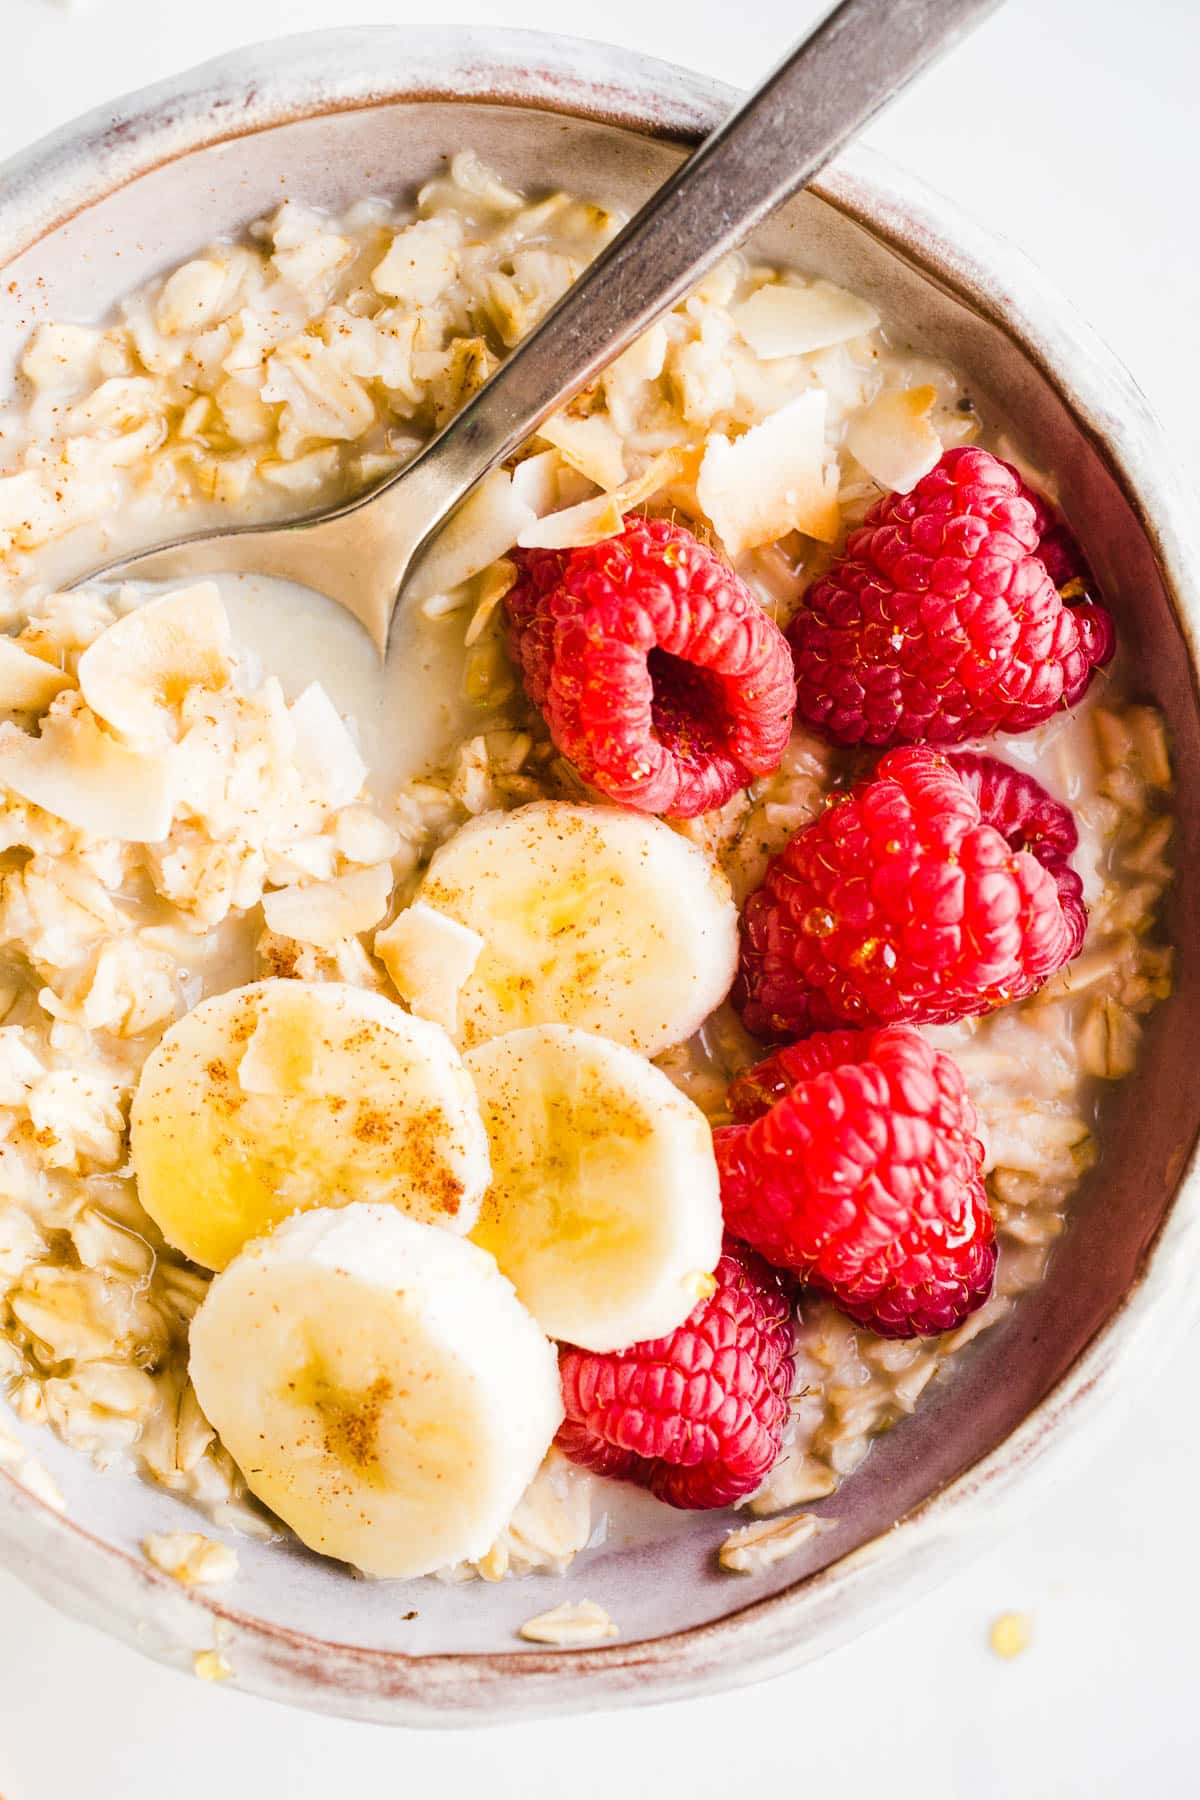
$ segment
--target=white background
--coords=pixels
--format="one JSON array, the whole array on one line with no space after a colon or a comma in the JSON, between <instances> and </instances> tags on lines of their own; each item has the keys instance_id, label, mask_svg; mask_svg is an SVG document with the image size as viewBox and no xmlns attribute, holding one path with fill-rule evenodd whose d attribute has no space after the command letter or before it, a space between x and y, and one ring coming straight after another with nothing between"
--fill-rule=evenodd
<instances>
[{"instance_id":1,"label":"white background","mask_svg":"<svg viewBox=\"0 0 1200 1800\"><path fill-rule=\"evenodd\" d=\"M744 1800L790 1793L942 1800L1168 1800L1200 1794L1196 1621L1199 1616L1197 1352L1149 1385L1131 1380L1100 1442L1048 1493L1028 1523L990 1544L967 1570L848 1651L769 1686L689 1705L476 1733L401 1733L295 1714L164 1671L54 1613L0 1575L0 1796L5 1800L252 1800L342 1800L424 1791L451 1800L473 1788L502 1795ZM1176 454L1200 474L1195 324L1200 285L1196 200L1200 18L1196 0L1013 0L965 49L894 106L869 138L1031 253L1126 359L1167 426ZM320 0L95 0L74 11L54 0L0 0L0 156L101 100L246 41L334 23L426 20L420 0L356 0L344 9ZM577 30L750 83L820 9L808 0L613 0L576 11L541 0L451 0L437 20ZM991 1619L1010 1608L1032 1613L1035 1641L1023 1657L1003 1663L986 1647Z\"/></svg>"}]
</instances>

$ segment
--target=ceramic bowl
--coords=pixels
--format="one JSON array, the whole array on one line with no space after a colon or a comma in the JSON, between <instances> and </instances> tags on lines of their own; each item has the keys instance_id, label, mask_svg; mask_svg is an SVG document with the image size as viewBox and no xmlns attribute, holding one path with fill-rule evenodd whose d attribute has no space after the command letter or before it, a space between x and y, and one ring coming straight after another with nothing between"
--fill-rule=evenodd
<instances>
[{"instance_id":1,"label":"ceramic bowl","mask_svg":"<svg viewBox=\"0 0 1200 1800\"><path fill-rule=\"evenodd\" d=\"M1063 498L1137 656L1145 690L1171 721L1181 814L1172 934L1181 951L1176 996L1153 1016L1136 1075L1111 1094L1102 1158L1041 1287L967 1352L827 1507L837 1525L772 1572L737 1579L717 1572L714 1553L728 1521L688 1515L656 1542L598 1551L568 1576L462 1587L364 1583L296 1548L244 1544L233 1586L191 1597L145 1563L138 1547L147 1530L195 1527L195 1516L168 1495L119 1475L101 1475L42 1430L24 1433L67 1497L62 1516L0 1472L0 1556L52 1601L166 1661L190 1668L194 1651L219 1645L246 1690L372 1721L455 1723L696 1693L778 1671L838 1644L943 1572L1016 1493L1029 1497L1037 1465L1079 1439L1087 1419L1146 1376L1149 1354L1182 1325L1198 1193L1186 1174L1200 1119L1194 1064L1200 981L1193 943L1200 878L1200 736L1196 688L1197 554L1187 508L1144 402L1127 374L1012 247L992 240L879 160L854 153L768 224L756 248L863 292L898 333L967 373L973 389L1059 477ZM379 29L318 34L239 53L97 112L32 149L0 174L0 369L40 316L94 317L136 284L292 196L333 209L367 193L410 193L454 148L471 145L519 185L559 183L626 208L636 206L733 103L731 91L689 73L595 45L528 34ZM514 1628L532 1613L586 1594L619 1621L621 1640L605 1648L559 1652L523 1649Z\"/></svg>"}]
</instances>

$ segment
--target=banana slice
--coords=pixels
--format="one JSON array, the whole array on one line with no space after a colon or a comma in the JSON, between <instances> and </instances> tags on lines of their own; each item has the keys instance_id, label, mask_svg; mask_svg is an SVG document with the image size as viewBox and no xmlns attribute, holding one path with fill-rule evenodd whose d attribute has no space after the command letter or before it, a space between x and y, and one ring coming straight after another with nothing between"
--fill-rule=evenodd
<instances>
[{"instance_id":1,"label":"banana slice","mask_svg":"<svg viewBox=\"0 0 1200 1800\"><path fill-rule=\"evenodd\" d=\"M661 1071L630 1049L564 1025L523 1028L494 1039L467 1055L466 1064L477 1088L491 1144L493 1178L472 1237L493 1255L537 1321L550 1335L594 1351L609 1351L664 1335L682 1323L705 1292L721 1252L722 1215L711 1131L704 1116Z\"/></svg>"},{"instance_id":2,"label":"banana slice","mask_svg":"<svg viewBox=\"0 0 1200 1800\"><path fill-rule=\"evenodd\" d=\"M488 1255L469 1242L403 1216L394 1207L358 1204L296 1216L250 1245L214 1281L190 1328L190 1372L201 1406L251 1488L310 1548L377 1576L413 1577L451 1562L482 1556L503 1530L546 1452L562 1417L556 1354Z\"/></svg>"},{"instance_id":3,"label":"banana slice","mask_svg":"<svg viewBox=\"0 0 1200 1800\"><path fill-rule=\"evenodd\" d=\"M459 995L459 1040L469 1048L510 1029L549 1022L575 1025L650 1055L687 1039L730 990L737 961L737 912L727 880L702 849L654 818L613 808L546 801L473 819L435 853L419 892L419 900L482 935L485 949Z\"/></svg>"},{"instance_id":4,"label":"banana slice","mask_svg":"<svg viewBox=\"0 0 1200 1800\"><path fill-rule=\"evenodd\" d=\"M204 1267L223 1268L247 1240L266 1233L292 1212L359 1201L390 1203L414 1217L464 1233L474 1225L489 1176L487 1141L472 1084L448 1035L435 1024L410 1016L385 997L349 986L278 979L258 982L206 1000L172 1026L145 1064L131 1110L132 1154L141 1200L169 1242Z\"/></svg>"}]
</instances>

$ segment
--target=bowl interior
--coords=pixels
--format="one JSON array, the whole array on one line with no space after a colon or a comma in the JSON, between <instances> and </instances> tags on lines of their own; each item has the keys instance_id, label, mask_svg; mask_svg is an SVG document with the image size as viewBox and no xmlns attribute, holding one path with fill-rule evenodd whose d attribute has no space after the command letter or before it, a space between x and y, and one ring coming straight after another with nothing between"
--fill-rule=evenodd
<instances>
[{"instance_id":1,"label":"bowl interior","mask_svg":"<svg viewBox=\"0 0 1200 1800\"><path fill-rule=\"evenodd\" d=\"M254 1619L268 1630L377 1652L509 1654L520 1647L513 1629L532 1613L585 1593L618 1619L625 1644L707 1624L796 1583L885 1531L1004 1440L1059 1380L1134 1285L1195 1133L1197 1103L1187 1041L1200 996L1190 959L1183 959L1177 995L1154 1019L1137 1074L1111 1095L1103 1155L1043 1285L927 1392L915 1417L877 1443L864 1467L825 1508L835 1527L772 1572L734 1581L716 1571L714 1552L729 1521L682 1514L671 1533L636 1547L603 1546L563 1577L460 1586L360 1582L294 1547L241 1544L237 1586L217 1598L217 1610ZM235 232L287 196L335 209L367 194L408 194L456 148L471 145L509 180L542 191L552 181L628 210L666 176L682 152L674 145L602 121L507 105L442 100L379 104L286 123L178 157L78 213L7 266L0 324L0 370L8 370L30 328L43 317L95 318L131 287L218 236ZM1136 652L1145 693L1168 712L1183 802L1200 790L1200 747L1189 659L1147 531L1092 427L1081 424L1064 393L1005 330L1002 290L990 317L963 303L951 275L915 233L903 252L857 217L850 190L834 186L799 197L758 236L758 252L828 276L872 298L895 333L964 370L985 408L1007 420L1036 465L1057 472L1064 502ZM140 1563L138 1544L148 1530L196 1527L196 1516L168 1495L122 1475L99 1475L43 1432L23 1434L62 1483L70 1523L136 1562L147 1590L156 1580ZM1195 820L1188 817L1179 835L1180 893L1194 892ZM58 1571L63 1587L92 1581L82 1539L78 1571ZM1179 942L1184 919L1176 901L1175 936Z\"/></svg>"}]
</instances>

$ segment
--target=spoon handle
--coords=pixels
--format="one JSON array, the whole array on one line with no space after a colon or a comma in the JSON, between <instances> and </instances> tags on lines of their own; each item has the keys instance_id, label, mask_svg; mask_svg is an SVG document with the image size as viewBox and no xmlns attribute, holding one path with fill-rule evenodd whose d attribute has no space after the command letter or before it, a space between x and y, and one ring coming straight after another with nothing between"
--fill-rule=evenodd
<instances>
[{"instance_id":1,"label":"spoon handle","mask_svg":"<svg viewBox=\"0 0 1200 1800\"><path fill-rule=\"evenodd\" d=\"M595 259L528 337L510 353L490 380L401 477L436 500L442 520L486 471L511 453L557 408L598 374L704 274L811 177L903 86L997 6L1000 0L842 0L724 123L678 169Z\"/></svg>"}]
</instances>

